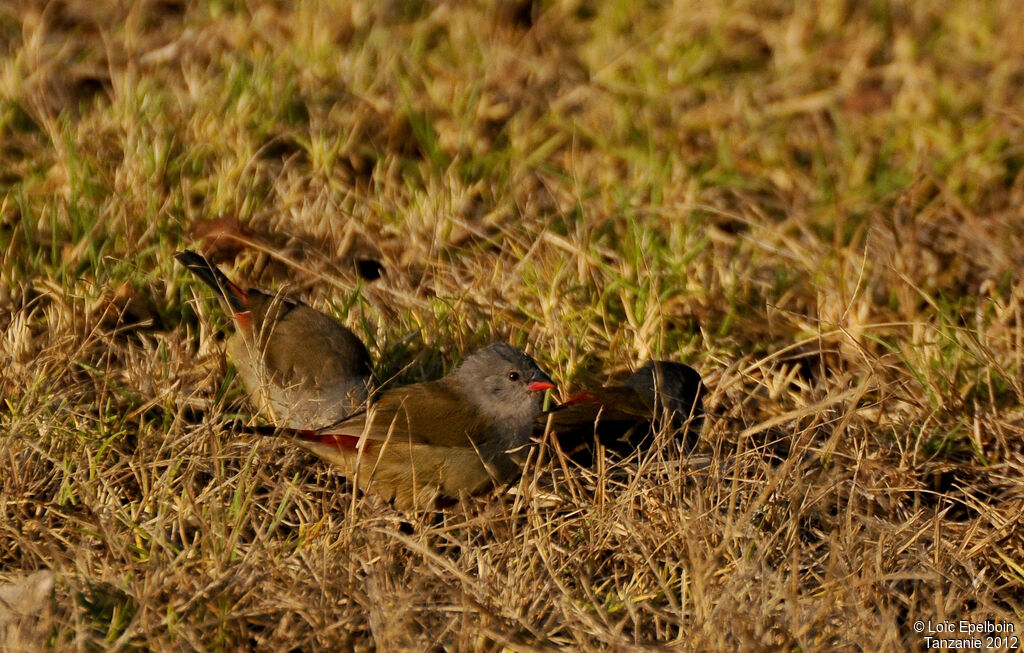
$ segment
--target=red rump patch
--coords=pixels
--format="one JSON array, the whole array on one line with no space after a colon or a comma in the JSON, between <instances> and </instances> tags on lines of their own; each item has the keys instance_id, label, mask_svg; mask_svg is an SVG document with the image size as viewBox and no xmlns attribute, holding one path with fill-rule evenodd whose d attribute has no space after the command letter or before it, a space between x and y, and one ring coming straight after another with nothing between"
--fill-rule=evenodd
<instances>
[{"instance_id":1,"label":"red rump patch","mask_svg":"<svg viewBox=\"0 0 1024 653\"><path fill-rule=\"evenodd\" d=\"M587 403L602 403L601 399L596 395L588 391L583 391L572 396L561 405L573 405Z\"/></svg>"},{"instance_id":2,"label":"red rump patch","mask_svg":"<svg viewBox=\"0 0 1024 653\"><path fill-rule=\"evenodd\" d=\"M302 430L296 433L301 438L308 441L340 449L357 449L360 437L344 434L334 434L330 433L324 434L313 431Z\"/></svg>"},{"instance_id":3,"label":"red rump patch","mask_svg":"<svg viewBox=\"0 0 1024 653\"><path fill-rule=\"evenodd\" d=\"M238 326L240 328L247 331L251 331L253 327L252 320L252 315L250 311L246 311L234 313L232 317Z\"/></svg>"},{"instance_id":4,"label":"red rump patch","mask_svg":"<svg viewBox=\"0 0 1024 653\"><path fill-rule=\"evenodd\" d=\"M227 299L232 308L242 310L237 310L233 313L233 317L239 327L245 330L251 330L253 327L253 323L248 296L244 290L235 284L228 281L227 287L223 290L231 295Z\"/></svg>"}]
</instances>

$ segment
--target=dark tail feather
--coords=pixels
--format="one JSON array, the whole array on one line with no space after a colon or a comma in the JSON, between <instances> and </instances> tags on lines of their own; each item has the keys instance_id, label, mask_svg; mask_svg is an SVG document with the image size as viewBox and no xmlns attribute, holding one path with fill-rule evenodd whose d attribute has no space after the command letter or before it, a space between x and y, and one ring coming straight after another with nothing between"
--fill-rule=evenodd
<instances>
[{"instance_id":1,"label":"dark tail feather","mask_svg":"<svg viewBox=\"0 0 1024 653\"><path fill-rule=\"evenodd\" d=\"M235 419L224 422L223 426L228 430L234 433L246 435L256 435L269 437L284 436L289 435L290 429L277 427L270 425L258 425L248 424L239 419Z\"/></svg>"},{"instance_id":2,"label":"dark tail feather","mask_svg":"<svg viewBox=\"0 0 1024 653\"><path fill-rule=\"evenodd\" d=\"M342 449L356 449L359 444L359 436L341 433L325 433L320 431L268 425L255 425L247 424L239 420L232 420L225 424L229 430L238 434L292 438Z\"/></svg>"},{"instance_id":3,"label":"dark tail feather","mask_svg":"<svg viewBox=\"0 0 1024 653\"><path fill-rule=\"evenodd\" d=\"M194 252L186 250L174 255L177 260L222 297L234 313L243 313L249 311L249 306L245 292L231 281L204 257Z\"/></svg>"}]
</instances>

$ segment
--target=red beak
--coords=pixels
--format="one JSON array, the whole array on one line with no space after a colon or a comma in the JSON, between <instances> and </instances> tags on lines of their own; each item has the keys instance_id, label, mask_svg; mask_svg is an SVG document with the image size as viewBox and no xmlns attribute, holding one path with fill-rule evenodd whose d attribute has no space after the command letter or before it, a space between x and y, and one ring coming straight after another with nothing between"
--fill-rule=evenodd
<instances>
[{"instance_id":1,"label":"red beak","mask_svg":"<svg viewBox=\"0 0 1024 653\"><path fill-rule=\"evenodd\" d=\"M528 384L529 391L542 391L550 389L554 389L556 387L553 383L545 381L533 381Z\"/></svg>"}]
</instances>

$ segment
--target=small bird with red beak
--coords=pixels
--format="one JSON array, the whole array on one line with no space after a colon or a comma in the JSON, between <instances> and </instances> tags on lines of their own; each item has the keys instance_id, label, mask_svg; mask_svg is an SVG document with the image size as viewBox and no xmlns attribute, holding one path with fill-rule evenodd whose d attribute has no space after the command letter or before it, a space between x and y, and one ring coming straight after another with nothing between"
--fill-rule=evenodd
<instances>
[{"instance_id":1,"label":"small bird with red beak","mask_svg":"<svg viewBox=\"0 0 1024 653\"><path fill-rule=\"evenodd\" d=\"M541 435L547 428L555 433L561 447L575 460L585 465L593 464L595 457L595 441L610 452L623 456L646 450L654 443L653 434L663 429L672 432L685 451L690 451L697 443L704 419L703 400L704 388L700 374L688 365L667 361L650 361L639 369L622 384L589 389L572 396L562 404L539 416L535 426L535 435Z\"/></svg>"},{"instance_id":2,"label":"small bird with red beak","mask_svg":"<svg viewBox=\"0 0 1024 653\"><path fill-rule=\"evenodd\" d=\"M530 442L533 423L541 411L543 391L556 387L530 356L507 344L495 344L471 354L453 373L434 381L385 390L364 412L322 431L290 431L300 445L338 467L343 475L356 482L361 489L381 495L401 509L430 507L437 496L456 498L463 494L473 494L513 480L521 470L516 460L518 451Z\"/></svg>"}]
</instances>

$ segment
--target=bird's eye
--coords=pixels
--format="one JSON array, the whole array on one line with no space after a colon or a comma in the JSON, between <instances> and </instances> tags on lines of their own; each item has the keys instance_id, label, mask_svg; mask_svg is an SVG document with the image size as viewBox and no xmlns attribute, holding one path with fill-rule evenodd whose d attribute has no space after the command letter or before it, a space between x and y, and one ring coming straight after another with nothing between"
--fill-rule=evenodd
<instances>
[{"instance_id":1,"label":"bird's eye","mask_svg":"<svg viewBox=\"0 0 1024 653\"><path fill-rule=\"evenodd\" d=\"M520 374L516 371L510 371L508 374L508 378L509 380L514 382L519 380L520 376Z\"/></svg>"}]
</instances>

